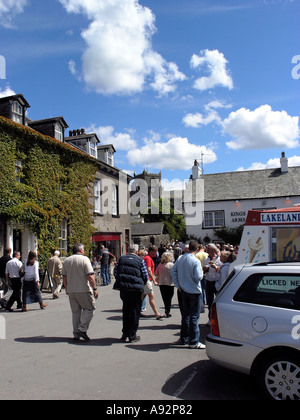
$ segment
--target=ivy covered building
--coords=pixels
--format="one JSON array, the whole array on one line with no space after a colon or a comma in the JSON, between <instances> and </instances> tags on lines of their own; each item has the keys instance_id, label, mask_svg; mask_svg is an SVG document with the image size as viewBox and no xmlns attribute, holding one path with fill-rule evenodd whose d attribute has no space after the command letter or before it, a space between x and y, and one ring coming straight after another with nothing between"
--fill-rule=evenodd
<instances>
[{"instance_id":1,"label":"ivy covered building","mask_svg":"<svg viewBox=\"0 0 300 420\"><path fill-rule=\"evenodd\" d=\"M59 117L36 121L29 120L25 115L29 105L22 94L0 98L0 252L2 256L5 245L21 251L22 259L26 258L29 250L38 249L40 263L43 267L55 249L60 249L63 256L68 255L74 242L84 242L87 251L96 253L100 243L108 246L118 256L126 251L126 245L130 240L130 214L118 214L118 185L121 171L113 166L113 161L104 162L103 146L101 146L101 159L98 158L99 139L80 130L65 138L65 130L68 126L63 117ZM101 183L109 186L107 195L112 197L108 204L101 201L103 193ZM107 212L102 210L105 204L112 207Z\"/></svg>"}]
</instances>

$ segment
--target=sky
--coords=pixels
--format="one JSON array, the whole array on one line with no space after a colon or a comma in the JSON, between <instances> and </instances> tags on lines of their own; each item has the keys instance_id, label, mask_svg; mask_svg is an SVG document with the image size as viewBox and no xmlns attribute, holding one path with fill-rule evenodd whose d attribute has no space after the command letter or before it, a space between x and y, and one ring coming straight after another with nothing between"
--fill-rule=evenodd
<instances>
[{"instance_id":1,"label":"sky","mask_svg":"<svg viewBox=\"0 0 300 420\"><path fill-rule=\"evenodd\" d=\"M113 144L116 150L115 165L131 174L146 171L154 173L161 171L164 182L174 188L189 178L196 158L206 174L278 167L281 152L285 151L290 166L300 166L300 130L299 126L300 104L300 0L42 0L0 0L0 96L22 93L31 106L26 115L33 120L62 116L70 127L66 131L82 128L97 134L102 144Z\"/></svg>"}]
</instances>

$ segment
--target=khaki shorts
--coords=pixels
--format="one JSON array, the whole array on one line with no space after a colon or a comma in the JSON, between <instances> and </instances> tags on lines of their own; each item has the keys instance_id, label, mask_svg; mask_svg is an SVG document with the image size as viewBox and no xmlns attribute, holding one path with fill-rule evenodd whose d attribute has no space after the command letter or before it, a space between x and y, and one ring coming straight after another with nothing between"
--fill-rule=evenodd
<instances>
[{"instance_id":1,"label":"khaki shorts","mask_svg":"<svg viewBox=\"0 0 300 420\"><path fill-rule=\"evenodd\" d=\"M154 293L153 288L153 282L152 282L149 280L148 280L144 288L144 294L149 295L147 294L152 294Z\"/></svg>"}]
</instances>

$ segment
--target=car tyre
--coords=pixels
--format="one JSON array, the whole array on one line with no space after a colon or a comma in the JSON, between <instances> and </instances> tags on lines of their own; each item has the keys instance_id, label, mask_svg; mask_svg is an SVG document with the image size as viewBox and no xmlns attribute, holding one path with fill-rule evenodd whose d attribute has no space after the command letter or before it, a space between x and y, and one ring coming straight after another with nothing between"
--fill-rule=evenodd
<instances>
[{"instance_id":1,"label":"car tyre","mask_svg":"<svg viewBox=\"0 0 300 420\"><path fill-rule=\"evenodd\" d=\"M256 378L262 391L267 398L273 400L300 400L300 363L299 356L292 353L281 352L266 358L260 363L256 370Z\"/></svg>"}]
</instances>

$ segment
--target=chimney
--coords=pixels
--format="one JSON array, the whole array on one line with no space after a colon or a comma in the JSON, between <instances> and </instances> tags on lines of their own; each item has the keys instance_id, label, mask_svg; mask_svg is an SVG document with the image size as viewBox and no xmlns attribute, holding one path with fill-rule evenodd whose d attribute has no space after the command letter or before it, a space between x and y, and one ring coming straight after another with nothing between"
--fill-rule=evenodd
<instances>
[{"instance_id":1,"label":"chimney","mask_svg":"<svg viewBox=\"0 0 300 420\"><path fill-rule=\"evenodd\" d=\"M285 153L286 152L282 152L280 161L281 167L281 173L287 173L289 171L288 166L288 158L286 158Z\"/></svg>"},{"instance_id":2,"label":"chimney","mask_svg":"<svg viewBox=\"0 0 300 420\"><path fill-rule=\"evenodd\" d=\"M192 180L195 180L200 179L201 175L202 175L202 172L199 166L199 164L197 160L195 160L194 165L192 169Z\"/></svg>"}]
</instances>

